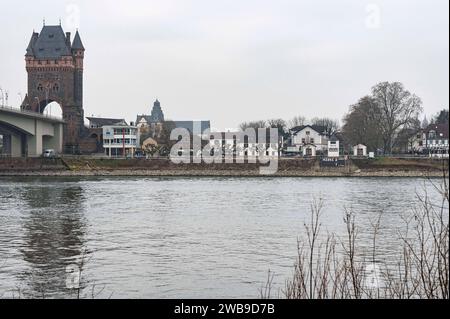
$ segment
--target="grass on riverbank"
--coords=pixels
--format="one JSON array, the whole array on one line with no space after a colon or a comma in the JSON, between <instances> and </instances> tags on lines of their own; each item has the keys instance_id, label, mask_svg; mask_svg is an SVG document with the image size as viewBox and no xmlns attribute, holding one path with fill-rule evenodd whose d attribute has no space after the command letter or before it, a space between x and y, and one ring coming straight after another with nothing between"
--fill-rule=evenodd
<instances>
[{"instance_id":1,"label":"grass on riverbank","mask_svg":"<svg viewBox=\"0 0 450 319\"><path fill-rule=\"evenodd\" d=\"M424 158L416 159L385 157L379 157L374 159L352 159L353 163L360 169L366 169L405 170L409 170L442 171L443 167L448 167L449 159L434 159Z\"/></svg>"}]
</instances>

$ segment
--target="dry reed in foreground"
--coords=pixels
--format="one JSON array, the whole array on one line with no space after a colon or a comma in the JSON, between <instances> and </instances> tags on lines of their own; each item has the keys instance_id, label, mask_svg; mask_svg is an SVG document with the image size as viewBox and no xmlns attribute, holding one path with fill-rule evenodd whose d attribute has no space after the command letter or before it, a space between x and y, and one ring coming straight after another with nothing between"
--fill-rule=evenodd
<instances>
[{"instance_id":1,"label":"dry reed in foreground","mask_svg":"<svg viewBox=\"0 0 450 319\"><path fill-rule=\"evenodd\" d=\"M384 252L378 252L377 241L380 230L380 216L371 222L372 234L372 246L369 252L358 249L359 231L354 212L347 209L344 214L345 236L340 238L333 234L324 234L321 222L323 207L323 200L314 201L311 207L309 221L304 224L304 237L298 240L298 255L292 278L287 281L285 288L281 292L282 297L289 299L419 299L449 299L449 195L448 178L445 173L439 183L428 179L428 181L439 195L440 202L432 201L425 188L422 195L417 195L419 203L408 216L402 218L404 223L398 232L399 252L395 257L389 257L389 262L376 260ZM260 293L262 298L271 298L273 274L269 274L268 281Z\"/></svg>"}]
</instances>

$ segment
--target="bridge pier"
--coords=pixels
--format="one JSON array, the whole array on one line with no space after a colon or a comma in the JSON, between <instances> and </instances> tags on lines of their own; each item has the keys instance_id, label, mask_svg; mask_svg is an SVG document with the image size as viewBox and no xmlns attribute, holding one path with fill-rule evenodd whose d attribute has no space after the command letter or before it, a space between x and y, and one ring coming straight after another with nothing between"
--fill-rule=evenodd
<instances>
[{"instance_id":1,"label":"bridge pier","mask_svg":"<svg viewBox=\"0 0 450 319\"><path fill-rule=\"evenodd\" d=\"M22 152L24 148L22 136L14 135L10 135L11 144L10 151L11 157L19 157L23 156L23 153Z\"/></svg>"},{"instance_id":2,"label":"bridge pier","mask_svg":"<svg viewBox=\"0 0 450 319\"><path fill-rule=\"evenodd\" d=\"M21 157L26 155L26 136L22 134L15 134L10 132L6 132L2 130L0 133L2 134L3 138L3 147L2 154L5 155L13 157Z\"/></svg>"}]
</instances>

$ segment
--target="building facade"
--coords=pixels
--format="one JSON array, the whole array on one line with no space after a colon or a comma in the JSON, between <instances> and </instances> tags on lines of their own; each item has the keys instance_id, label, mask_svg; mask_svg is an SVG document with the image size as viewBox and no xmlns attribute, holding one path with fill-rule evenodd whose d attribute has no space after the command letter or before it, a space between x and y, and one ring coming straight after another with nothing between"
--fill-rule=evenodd
<instances>
[{"instance_id":1,"label":"building facade","mask_svg":"<svg viewBox=\"0 0 450 319\"><path fill-rule=\"evenodd\" d=\"M432 157L449 157L449 123L444 123L442 124L432 124L428 125L425 129L420 130L410 137L408 144L408 153L424 154L428 155Z\"/></svg>"},{"instance_id":2,"label":"building facade","mask_svg":"<svg viewBox=\"0 0 450 319\"><path fill-rule=\"evenodd\" d=\"M136 119L136 124L139 128L149 126L153 124L159 124L164 122L165 121L164 114L162 110L160 102L159 103L158 98L154 103L153 107L151 111L151 115L138 115Z\"/></svg>"},{"instance_id":3,"label":"building facade","mask_svg":"<svg viewBox=\"0 0 450 319\"><path fill-rule=\"evenodd\" d=\"M353 156L358 157L366 157L367 155L367 146L362 144L358 144L353 147Z\"/></svg>"},{"instance_id":4,"label":"building facade","mask_svg":"<svg viewBox=\"0 0 450 319\"><path fill-rule=\"evenodd\" d=\"M207 140L209 135L209 145L211 149L215 148L216 152L227 154L232 154L238 157L258 157L263 156L278 157L280 148L278 143L273 143L269 140L266 140L266 143L256 143L256 140L250 140L248 136L246 136L244 132L214 132L206 136Z\"/></svg>"},{"instance_id":5,"label":"building facade","mask_svg":"<svg viewBox=\"0 0 450 319\"><path fill-rule=\"evenodd\" d=\"M341 142L339 138L335 133L334 135L332 135L328 142L328 157L335 158L339 158L341 155Z\"/></svg>"},{"instance_id":6,"label":"building facade","mask_svg":"<svg viewBox=\"0 0 450 319\"><path fill-rule=\"evenodd\" d=\"M290 130L290 135L291 145L289 145L289 149L292 151L296 150L305 156L314 156L318 153L325 154L328 148L328 142L329 138L326 133L326 128L321 126L313 125L305 125L294 128Z\"/></svg>"},{"instance_id":7,"label":"building facade","mask_svg":"<svg viewBox=\"0 0 450 319\"><path fill-rule=\"evenodd\" d=\"M424 142L426 153L433 157L449 157L449 126L448 122L443 124L430 124L425 130L423 135L424 137Z\"/></svg>"},{"instance_id":8,"label":"building facade","mask_svg":"<svg viewBox=\"0 0 450 319\"><path fill-rule=\"evenodd\" d=\"M139 131L137 127L128 125L125 123L119 123L114 125L103 126L103 142L104 154L109 157L126 157L133 158L140 144L139 137Z\"/></svg>"}]
</instances>

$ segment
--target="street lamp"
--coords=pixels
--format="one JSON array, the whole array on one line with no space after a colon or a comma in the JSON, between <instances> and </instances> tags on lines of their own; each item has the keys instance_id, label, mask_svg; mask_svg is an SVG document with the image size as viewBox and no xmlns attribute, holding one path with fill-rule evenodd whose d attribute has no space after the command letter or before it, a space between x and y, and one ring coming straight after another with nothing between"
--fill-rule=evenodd
<instances>
[{"instance_id":1,"label":"street lamp","mask_svg":"<svg viewBox=\"0 0 450 319\"><path fill-rule=\"evenodd\" d=\"M4 104L4 92L2 88L0 87L1 96L2 98L2 103L1 105L3 108Z\"/></svg>"},{"instance_id":2,"label":"street lamp","mask_svg":"<svg viewBox=\"0 0 450 319\"><path fill-rule=\"evenodd\" d=\"M39 101L38 102L39 113L41 113L40 106L40 101L38 97L35 97L35 100Z\"/></svg>"},{"instance_id":3,"label":"street lamp","mask_svg":"<svg viewBox=\"0 0 450 319\"><path fill-rule=\"evenodd\" d=\"M23 101L23 99L22 94L19 92L18 95L20 100L19 103L19 107L20 109Z\"/></svg>"}]
</instances>

